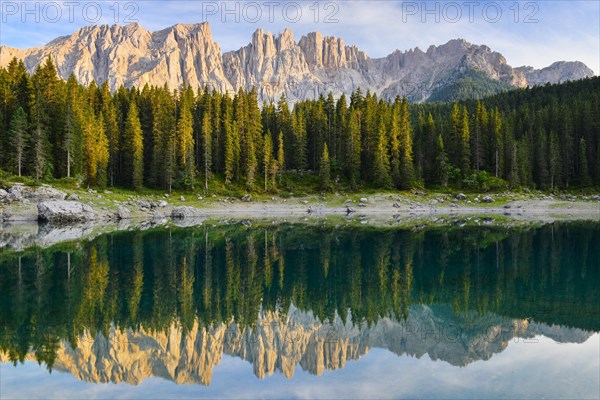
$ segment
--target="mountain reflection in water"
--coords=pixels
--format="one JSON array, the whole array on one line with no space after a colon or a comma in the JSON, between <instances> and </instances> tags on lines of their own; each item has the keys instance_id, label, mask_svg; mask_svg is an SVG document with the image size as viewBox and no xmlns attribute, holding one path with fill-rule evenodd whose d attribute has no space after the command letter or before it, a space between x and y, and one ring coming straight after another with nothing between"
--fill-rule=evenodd
<instances>
[{"instance_id":1,"label":"mountain reflection in water","mask_svg":"<svg viewBox=\"0 0 600 400\"><path fill-rule=\"evenodd\" d=\"M181 383L208 384L224 353L248 361L259 379L278 372L291 379L298 367L315 375L341 368L378 347L399 355L424 356L460 367L502 352L513 338L534 341L539 334L561 343L582 343L600 329L599 290L600 224L549 224L535 228L439 228L422 231L344 227L339 228L289 225L249 227L238 225L208 227L160 229L105 234L92 240L59 244L46 249L36 248L0 252L0 362L18 364L27 359L37 360L51 369L66 371L87 382L125 382L136 385L152 375Z\"/></svg>"}]
</instances>

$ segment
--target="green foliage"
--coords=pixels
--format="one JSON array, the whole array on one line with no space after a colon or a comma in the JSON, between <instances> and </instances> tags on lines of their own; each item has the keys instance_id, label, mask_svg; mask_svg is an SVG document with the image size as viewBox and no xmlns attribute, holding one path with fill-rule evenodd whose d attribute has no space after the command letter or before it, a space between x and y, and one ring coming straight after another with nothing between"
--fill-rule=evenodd
<instances>
[{"instance_id":1,"label":"green foliage","mask_svg":"<svg viewBox=\"0 0 600 400\"><path fill-rule=\"evenodd\" d=\"M322 182L310 178L322 170L323 148L327 147L329 162L329 178L340 190L377 189L410 189L416 185L443 187L449 185L484 188L525 186L550 190L600 185L600 100L600 78L505 92L477 101L409 105L406 97L386 101L369 92L356 91L337 100L331 94L317 99L298 102L291 109L285 97L258 106L256 90L240 90L232 96L205 89L185 87L173 92L167 87L120 88L111 94L107 84L82 86L71 75L65 83L59 79L50 58L30 77L23 64L14 59L0 72L0 141L0 168L31 177L37 181L79 177L88 185L169 190L180 188L191 190L199 184L207 190L214 184L230 191L300 187L313 192L322 188ZM483 79L480 73L470 71L459 77L457 84L468 82L471 89L456 91L477 98L479 88L492 83Z\"/></svg>"},{"instance_id":2,"label":"green foliage","mask_svg":"<svg viewBox=\"0 0 600 400\"><path fill-rule=\"evenodd\" d=\"M486 171L480 171L482 172L472 174L464 178L462 183L465 188L484 192L493 191L500 191L508 189L509 185L505 180L492 176Z\"/></svg>"},{"instance_id":3,"label":"green foliage","mask_svg":"<svg viewBox=\"0 0 600 400\"><path fill-rule=\"evenodd\" d=\"M452 82L445 86L434 90L427 101L438 102L452 102L473 99L481 99L511 89L510 85L506 83L491 79L484 72L473 70L467 70L467 71L451 78Z\"/></svg>"}]
</instances>

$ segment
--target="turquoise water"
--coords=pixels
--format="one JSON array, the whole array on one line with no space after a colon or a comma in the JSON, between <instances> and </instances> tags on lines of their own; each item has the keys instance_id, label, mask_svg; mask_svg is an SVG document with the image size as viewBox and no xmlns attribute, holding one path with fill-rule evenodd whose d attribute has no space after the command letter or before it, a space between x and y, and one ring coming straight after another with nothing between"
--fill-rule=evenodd
<instances>
[{"instance_id":1,"label":"turquoise water","mask_svg":"<svg viewBox=\"0 0 600 400\"><path fill-rule=\"evenodd\" d=\"M188 228L160 228L107 234L88 240L17 251L0 249L0 398L56 397L125 398L234 397L357 398L514 398L533 397L596 398L600 397L600 223L558 223L526 228L481 227L410 229L292 225L223 225Z\"/></svg>"}]
</instances>

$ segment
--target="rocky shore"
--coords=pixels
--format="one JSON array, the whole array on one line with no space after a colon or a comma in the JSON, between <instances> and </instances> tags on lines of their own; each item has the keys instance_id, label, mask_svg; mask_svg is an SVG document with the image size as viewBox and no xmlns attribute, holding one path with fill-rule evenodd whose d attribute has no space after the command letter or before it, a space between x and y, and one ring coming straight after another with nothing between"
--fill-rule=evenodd
<instances>
[{"instance_id":1,"label":"rocky shore","mask_svg":"<svg viewBox=\"0 0 600 400\"><path fill-rule=\"evenodd\" d=\"M0 248L24 249L33 245L45 247L61 242L88 238L107 231L148 228L168 225L180 227L198 226L208 221L215 223L300 223L365 224L377 226L399 226L420 228L428 226L507 225L576 220L600 221L600 195L564 195L503 193L493 194L428 194L422 191L358 195L336 194L293 197L254 197L249 194L237 198L199 195L190 196L162 194L146 195L114 193L107 191L100 193L92 189L67 192L45 185L34 188L16 184L0 190Z\"/></svg>"},{"instance_id":2,"label":"rocky shore","mask_svg":"<svg viewBox=\"0 0 600 400\"><path fill-rule=\"evenodd\" d=\"M46 185L35 188L17 184L5 189L0 188L0 222L35 221L57 223L106 222L132 219L145 220L168 218L175 220L206 218L212 216L222 216L248 218L282 217L303 215L307 216L332 215L399 216L449 214L489 214L509 216L523 219L574 218L582 217L594 219L600 218L600 195L546 194L518 194L509 192L494 194L428 194L423 191L373 194L368 196L336 194L293 197L278 197L254 198L249 194L237 198L195 195L193 199L168 194L147 196L130 194L117 196L108 190L100 193L92 189L68 193Z\"/></svg>"}]
</instances>

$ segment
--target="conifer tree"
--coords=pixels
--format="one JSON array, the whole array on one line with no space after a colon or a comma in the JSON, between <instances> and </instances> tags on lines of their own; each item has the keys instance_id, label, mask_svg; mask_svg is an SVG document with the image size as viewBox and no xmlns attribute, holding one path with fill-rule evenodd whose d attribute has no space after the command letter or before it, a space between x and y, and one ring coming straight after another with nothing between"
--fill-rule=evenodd
<instances>
[{"instance_id":1,"label":"conifer tree","mask_svg":"<svg viewBox=\"0 0 600 400\"><path fill-rule=\"evenodd\" d=\"M390 188L392 183L390 172L390 163L388 153L388 145L385 126L382 120L379 124L377 145L375 151L373 170L373 180L377 187L386 188Z\"/></svg>"},{"instance_id":2,"label":"conifer tree","mask_svg":"<svg viewBox=\"0 0 600 400\"><path fill-rule=\"evenodd\" d=\"M449 168L446 154L443 139L440 134L438 137L435 154L436 154L435 161L435 178L434 180L435 184L446 187L448 183L448 168Z\"/></svg>"},{"instance_id":3,"label":"conifer tree","mask_svg":"<svg viewBox=\"0 0 600 400\"><path fill-rule=\"evenodd\" d=\"M67 87L68 92L67 95L66 108L64 117L65 121L64 127L63 148L66 159L66 175L69 179L73 174L73 167L74 161L80 159L74 155L78 152L78 139L80 135L79 132L80 131L77 105L76 90L76 86L75 78L73 77L68 80Z\"/></svg>"},{"instance_id":4,"label":"conifer tree","mask_svg":"<svg viewBox=\"0 0 600 400\"><path fill-rule=\"evenodd\" d=\"M462 120L460 126L459 136L460 144L459 155L460 153L460 162L459 166L463 175L468 175L470 171L471 160L470 143L469 116L467 108L463 106L462 109Z\"/></svg>"},{"instance_id":5,"label":"conifer tree","mask_svg":"<svg viewBox=\"0 0 600 400\"><path fill-rule=\"evenodd\" d=\"M474 115L473 127L471 136L470 137L471 141L470 146L472 153L472 163L474 166L477 173L479 172L480 168L484 168L486 166L485 159L486 152L485 151L485 144L487 135L488 121L488 114L485 106L482 102L478 101Z\"/></svg>"},{"instance_id":6,"label":"conifer tree","mask_svg":"<svg viewBox=\"0 0 600 400\"><path fill-rule=\"evenodd\" d=\"M400 172L399 187L402 189L408 189L412 184L414 178L413 155L412 132L410 121L410 115L408 107L408 102L405 96L402 101L400 113L399 149L399 156Z\"/></svg>"},{"instance_id":7,"label":"conifer tree","mask_svg":"<svg viewBox=\"0 0 600 400\"><path fill-rule=\"evenodd\" d=\"M104 121L102 113L98 118L95 117L92 109L88 108L85 118L85 123L83 131L84 167L85 176L88 186L96 186L102 188L106 186L107 179L108 153L108 140L105 134L104 125Z\"/></svg>"},{"instance_id":8,"label":"conifer tree","mask_svg":"<svg viewBox=\"0 0 600 400\"><path fill-rule=\"evenodd\" d=\"M278 179L280 183L282 179L284 170L285 170L285 159L284 138L283 131L280 131L278 139L277 163Z\"/></svg>"},{"instance_id":9,"label":"conifer tree","mask_svg":"<svg viewBox=\"0 0 600 400\"><path fill-rule=\"evenodd\" d=\"M534 155L535 159L534 172L535 181L538 187L545 188L549 185L548 155L547 134L543 128L543 125L539 125L536 135L535 140L537 144L534 149Z\"/></svg>"},{"instance_id":10,"label":"conifer tree","mask_svg":"<svg viewBox=\"0 0 600 400\"><path fill-rule=\"evenodd\" d=\"M31 118L35 132L32 137L34 141L31 147L34 153L34 167L36 179L41 179L44 175L51 176L55 172L59 174L64 157L61 157L61 147L55 145L59 140L63 125L61 106L64 101L62 88L63 83L59 78L52 59L48 56L46 61L38 67L32 77L35 104L33 113L35 116Z\"/></svg>"},{"instance_id":11,"label":"conifer tree","mask_svg":"<svg viewBox=\"0 0 600 400\"><path fill-rule=\"evenodd\" d=\"M253 187L255 182L258 165L260 158L263 132L262 129L261 115L258 105L256 89L253 87L251 91L247 94L248 126L246 141L246 161L245 165L246 173L246 183L249 188Z\"/></svg>"},{"instance_id":12,"label":"conifer tree","mask_svg":"<svg viewBox=\"0 0 600 400\"><path fill-rule=\"evenodd\" d=\"M171 192L174 179L176 172L176 127L175 104L167 87L166 86L160 89L157 89L152 100L152 114L153 118L152 135L153 150L152 161L154 169L154 181L156 187L162 187Z\"/></svg>"},{"instance_id":13,"label":"conifer tree","mask_svg":"<svg viewBox=\"0 0 600 400\"><path fill-rule=\"evenodd\" d=\"M263 163L262 163L264 179L264 190L266 193L269 189L268 185L270 182L271 175L273 172L273 166L275 162L273 155L273 145L270 130L265 135L263 141L264 144L263 149Z\"/></svg>"},{"instance_id":14,"label":"conifer tree","mask_svg":"<svg viewBox=\"0 0 600 400\"><path fill-rule=\"evenodd\" d=\"M392 111L390 133L390 154L391 174L392 180L394 184L397 188L401 186L401 177L400 175L401 171L400 148L400 138L399 117L397 107L394 106Z\"/></svg>"},{"instance_id":15,"label":"conifer tree","mask_svg":"<svg viewBox=\"0 0 600 400\"><path fill-rule=\"evenodd\" d=\"M520 182L519 172L518 153L518 143L514 140L510 142L512 147L511 151L511 155L509 167L510 168L509 177L509 183L513 188L518 186Z\"/></svg>"},{"instance_id":16,"label":"conifer tree","mask_svg":"<svg viewBox=\"0 0 600 400\"><path fill-rule=\"evenodd\" d=\"M348 177L349 178L351 187L356 188L359 182L361 167L361 153L360 112L354 109L352 109L350 113L348 131L348 137L346 143L347 148L346 151L346 169Z\"/></svg>"},{"instance_id":17,"label":"conifer tree","mask_svg":"<svg viewBox=\"0 0 600 400\"><path fill-rule=\"evenodd\" d=\"M222 124L223 140L223 170L226 184L230 184L234 178L239 164L238 160L239 150L235 150L239 145L239 140L237 135L238 131L237 127L234 128L233 113L233 100L227 95L225 95L221 103L221 112L222 116L221 120Z\"/></svg>"},{"instance_id":18,"label":"conifer tree","mask_svg":"<svg viewBox=\"0 0 600 400\"><path fill-rule=\"evenodd\" d=\"M27 115L23 108L19 107L12 117L10 124L10 136L12 140L12 148L10 153L12 154L14 166L17 172L18 176L22 176L22 167L25 160L25 147L27 139L28 124L27 119Z\"/></svg>"},{"instance_id":19,"label":"conifer tree","mask_svg":"<svg viewBox=\"0 0 600 400\"><path fill-rule=\"evenodd\" d=\"M211 96L212 96L212 103L210 119L212 127L211 150L212 148L212 172L223 172L223 151L222 151L224 139L224 132L222 132L222 119L221 112L222 94L213 89Z\"/></svg>"},{"instance_id":20,"label":"conifer tree","mask_svg":"<svg viewBox=\"0 0 600 400\"><path fill-rule=\"evenodd\" d=\"M131 102L124 127L123 138L123 171L130 175L124 181L126 185L137 191L141 190L143 186L143 181L144 161L143 157L144 153L143 146L143 136L136 103Z\"/></svg>"},{"instance_id":21,"label":"conifer tree","mask_svg":"<svg viewBox=\"0 0 600 400\"><path fill-rule=\"evenodd\" d=\"M504 158L503 149L502 121L500 113L496 106L490 113L488 119L489 144L488 145L487 159L490 164L488 168L493 167L493 172L496 177L500 177L500 174L503 169L502 163Z\"/></svg>"},{"instance_id":22,"label":"conifer tree","mask_svg":"<svg viewBox=\"0 0 600 400\"><path fill-rule=\"evenodd\" d=\"M49 175L49 170L51 170L51 166L48 162L48 157L49 143L47 133L47 127L46 123L47 117L43 109L43 105L38 100L36 95L36 99L33 111L32 127L32 135L30 136L30 140L27 146L29 148L30 156L28 156L32 163L31 167L32 173L36 180L40 180L45 176Z\"/></svg>"},{"instance_id":23,"label":"conifer tree","mask_svg":"<svg viewBox=\"0 0 600 400\"><path fill-rule=\"evenodd\" d=\"M294 135L293 130L295 128L292 123L292 117L286 97L283 94L277 103L276 114L276 124L274 132L279 132L283 133L283 136L286 143L293 143L294 139ZM284 150L288 151L285 155L284 160L287 158L288 162L293 160L292 153L292 149L290 145L289 152L287 148ZM280 170L284 170L285 166L280 166Z\"/></svg>"},{"instance_id":24,"label":"conifer tree","mask_svg":"<svg viewBox=\"0 0 600 400\"><path fill-rule=\"evenodd\" d=\"M449 162L455 167L459 167L462 165L461 148L462 139L461 141L462 113L462 108L457 102L453 105L449 120L449 130L447 140L446 142Z\"/></svg>"},{"instance_id":25,"label":"conifer tree","mask_svg":"<svg viewBox=\"0 0 600 400\"><path fill-rule=\"evenodd\" d=\"M109 151L108 174L110 186L114 186L116 178L119 173L119 158L120 132L117 117L117 111L108 87L108 83L105 81L101 88L101 101L102 105L101 109L104 117L105 130L109 145Z\"/></svg>"},{"instance_id":26,"label":"conifer tree","mask_svg":"<svg viewBox=\"0 0 600 400\"><path fill-rule=\"evenodd\" d=\"M581 186L589 186L591 182L590 180L588 167L587 156L587 148L585 139L582 137L579 142L579 152L578 174L579 182Z\"/></svg>"},{"instance_id":27,"label":"conifer tree","mask_svg":"<svg viewBox=\"0 0 600 400\"><path fill-rule=\"evenodd\" d=\"M320 161L319 172L321 187L324 191L329 189L331 171L330 170L330 161L328 148L327 143L324 143L323 149Z\"/></svg>"},{"instance_id":28,"label":"conifer tree","mask_svg":"<svg viewBox=\"0 0 600 400\"><path fill-rule=\"evenodd\" d=\"M294 136L294 144L295 166L298 169L303 170L308 167L307 152L308 152L306 127L304 119L302 113L299 111L295 111L292 116L292 121Z\"/></svg>"},{"instance_id":29,"label":"conifer tree","mask_svg":"<svg viewBox=\"0 0 600 400\"><path fill-rule=\"evenodd\" d=\"M193 128L193 119L192 114L188 100L184 98L180 106L180 113L177 126L177 135L176 139L177 143L177 156L179 165L179 169L186 186L190 188L194 188L195 174L194 145Z\"/></svg>"},{"instance_id":30,"label":"conifer tree","mask_svg":"<svg viewBox=\"0 0 600 400\"><path fill-rule=\"evenodd\" d=\"M202 127L202 149L203 171L204 179L205 183L204 188L206 192L208 189L208 183L210 179L211 170L212 162L212 128L209 115L205 113L203 118Z\"/></svg>"},{"instance_id":31,"label":"conifer tree","mask_svg":"<svg viewBox=\"0 0 600 400\"><path fill-rule=\"evenodd\" d=\"M550 148L549 150L550 154L549 158L550 170L550 188L553 192L555 190L556 186L561 184L562 166L561 164L560 147L558 135L554 132L550 132Z\"/></svg>"},{"instance_id":32,"label":"conifer tree","mask_svg":"<svg viewBox=\"0 0 600 400\"><path fill-rule=\"evenodd\" d=\"M109 143L106 134L103 114L101 112L98 118L98 125L96 128L96 137L97 165L96 186L100 188L106 188L108 182L107 179L109 156Z\"/></svg>"},{"instance_id":33,"label":"conifer tree","mask_svg":"<svg viewBox=\"0 0 600 400\"><path fill-rule=\"evenodd\" d=\"M233 123L229 119L231 115L227 114L226 115L227 122L225 124L224 152L224 169L225 183L227 184L231 183L234 177L235 167L235 153L234 148L235 144Z\"/></svg>"}]
</instances>

